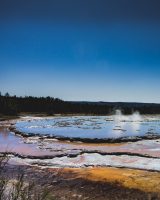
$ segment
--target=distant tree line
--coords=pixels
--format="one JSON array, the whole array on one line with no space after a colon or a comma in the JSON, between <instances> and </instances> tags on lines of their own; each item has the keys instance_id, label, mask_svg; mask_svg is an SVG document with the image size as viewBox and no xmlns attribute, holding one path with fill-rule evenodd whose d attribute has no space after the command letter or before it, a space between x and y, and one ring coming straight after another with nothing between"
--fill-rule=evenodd
<instances>
[{"instance_id":1,"label":"distant tree line","mask_svg":"<svg viewBox=\"0 0 160 200\"><path fill-rule=\"evenodd\" d=\"M7 93L3 96L0 92L0 114L7 115L16 115L23 112L41 113L45 113L50 115L57 114L89 114L102 115L113 114L115 110L120 109L125 114L130 114L134 112L134 111L138 111L142 114L160 114L160 104L142 103L132 103L114 102L116 103L108 102L78 102L64 101L60 99L51 97L39 97L27 96L23 97L11 96Z\"/></svg>"}]
</instances>

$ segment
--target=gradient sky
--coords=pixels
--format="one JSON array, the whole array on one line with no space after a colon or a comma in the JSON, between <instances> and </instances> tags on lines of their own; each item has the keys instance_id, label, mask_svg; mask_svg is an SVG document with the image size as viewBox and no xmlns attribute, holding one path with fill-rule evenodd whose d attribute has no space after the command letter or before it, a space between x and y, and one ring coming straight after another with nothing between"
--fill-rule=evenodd
<instances>
[{"instance_id":1,"label":"gradient sky","mask_svg":"<svg viewBox=\"0 0 160 200\"><path fill-rule=\"evenodd\" d=\"M160 82L160 0L54 0L0 0L0 91L3 93L7 92L18 95L50 96L57 97L67 100L110 101L153 102L160 103L160 94L159 90Z\"/></svg>"}]
</instances>

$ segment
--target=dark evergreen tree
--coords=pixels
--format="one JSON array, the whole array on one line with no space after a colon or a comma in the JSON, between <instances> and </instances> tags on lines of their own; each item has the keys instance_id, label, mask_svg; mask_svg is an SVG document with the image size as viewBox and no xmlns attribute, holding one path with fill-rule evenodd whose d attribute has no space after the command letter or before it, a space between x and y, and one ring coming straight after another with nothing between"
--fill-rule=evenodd
<instances>
[{"instance_id":1,"label":"dark evergreen tree","mask_svg":"<svg viewBox=\"0 0 160 200\"><path fill-rule=\"evenodd\" d=\"M89 114L102 115L113 114L116 109L120 109L124 114L130 114L134 112L134 111L138 111L142 114L160 114L160 104L142 103L123 103L97 102L90 102L92 103L86 102L69 102L61 100L61 99L49 97L38 97L40 98L30 96L20 97L15 96L10 96L8 92L4 96L0 94L0 114L11 115L15 115L22 112L42 113L46 113L50 115L53 114Z\"/></svg>"}]
</instances>

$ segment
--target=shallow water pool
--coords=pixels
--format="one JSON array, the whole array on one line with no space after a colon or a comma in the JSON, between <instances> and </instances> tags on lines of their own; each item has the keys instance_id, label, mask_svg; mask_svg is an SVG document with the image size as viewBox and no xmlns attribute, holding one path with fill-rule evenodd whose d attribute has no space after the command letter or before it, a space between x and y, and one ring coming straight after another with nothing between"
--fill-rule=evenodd
<instances>
[{"instance_id":1,"label":"shallow water pool","mask_svg":"<svg viewBox=\"0 0 160 200\"><path fill-rule=\"evenodd\" d=\"M83 116L61 117L39 118L38 119L34 118L29 120L20 121L15 124L15 128L20 132L27 134L25 135L35 134L45 136L51 136L56 137L54 136L69 138L75 138L98 139L121 138L129 137L142 136L149 134L155 134L160 135L160 117L158 116L153 117L149 116L139 116L137 117L132 115L130 116L116 116Z\"/></svg>"}]
</instances>

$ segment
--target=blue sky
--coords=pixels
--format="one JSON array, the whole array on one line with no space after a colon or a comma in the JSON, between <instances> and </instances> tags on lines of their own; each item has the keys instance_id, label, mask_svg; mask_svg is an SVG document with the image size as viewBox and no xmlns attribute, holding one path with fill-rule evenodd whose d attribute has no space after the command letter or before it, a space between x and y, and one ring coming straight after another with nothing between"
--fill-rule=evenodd
<instances>
[{"instance_id":1,"label":"blue sky","mask_svg":"<svg viewBox=\"0 0 160 200\"><path fill-rule=\"evenodd\" d=\"M17 0L17 6L13 7L9 4L2 4L5 12L0 15L0 91L3 93L7 91L11 94L21 95L48 96L58 97L67 100L109 101L155 102L160 103L160 95L159 91L160 79L160 30L158 13L151 16L145 15L147 9L152 9L151 15L158 8L152 6L145 7L144 14L142 10L136 15L136 8L129 7L134 15L124 14L123 10L128 10L124 6L118 7L106 16L104 6L97 7L99 1L94 1L93 6L95 6L94 11L97 11L98 15L91 15L92 8L86 4L85 7L76 8L79 13L75 12L68 12L75 10L64 6L63 13L59 12L52 16L52 3L48 0L45 5L48 3L48 7L44 7L35 1L36 5L31 5L23 8ZM89 15L83 15L84 10L88 11ZM105 7L106 1L102 1ZM26 11L31 11L31 16L28 12ZM100 10L104 11L100 14ZM40 10L43 14L39 14Z\"/></svg>"}]
</instances>

